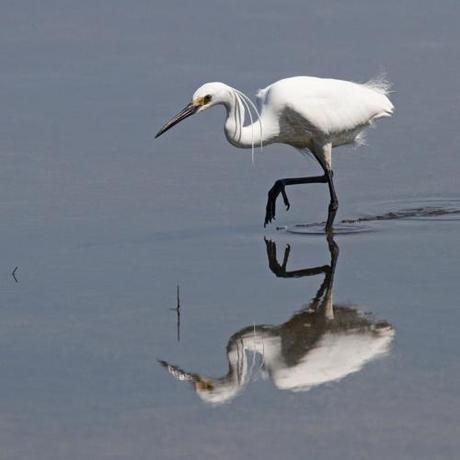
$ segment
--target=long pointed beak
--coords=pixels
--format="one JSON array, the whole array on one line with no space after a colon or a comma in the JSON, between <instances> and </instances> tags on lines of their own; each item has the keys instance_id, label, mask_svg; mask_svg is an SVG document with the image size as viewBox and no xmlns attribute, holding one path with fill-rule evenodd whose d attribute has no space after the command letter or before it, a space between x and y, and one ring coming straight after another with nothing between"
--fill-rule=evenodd
<instances>
[{"instance_id":1,"label":"long pointed beak","mask_svg":"<svg viewBox=\"0 0 460 460\"><path fill-rule=\"evenodd\" d=\"M192 115L198 110L199 106L195 106L193 103L189 103L186 107L165 124L163 126L156 135L155 138L157 138L165 132L181 121L188 117Z\"/></svg>"}]
</instances>

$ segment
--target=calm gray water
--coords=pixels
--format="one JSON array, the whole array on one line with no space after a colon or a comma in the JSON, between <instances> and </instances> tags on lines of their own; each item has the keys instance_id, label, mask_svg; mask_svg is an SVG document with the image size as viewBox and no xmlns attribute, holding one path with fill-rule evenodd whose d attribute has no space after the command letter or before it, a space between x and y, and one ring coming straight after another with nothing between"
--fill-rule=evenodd
<instances>
[{"instance_id":1,"label":"calm gray water","mask_svg":"<svg viewBox=\"0 0 460 460\"><path fill-rule=\"evenodd\" d=\"M257 154L254 168L248 151L234 149L223 139L223 113L217 109L190 119L154 142L154 136L161 124L187 103L194 90L205 81L223 81L253 95L257 89L287 75L310 74L363 81L385 71L394 85L395 115L368 132L368 147L335 151L336 186L341 204L338 219L351 219L416 208L459 209L459 98L460 4L455 1L265 1L139 2L66 1L2 1L0 20L0 255L0 459L294 459L307 457L321 459L452 459L460 456L459 271L459 219L457 214L365 222L372 231L335 237L339 252L334 273L327 239L262 228L266 193L276 178L318 173L317 166L286 146L272 146ZM327 187L313 185L290 189L291 211L277 213L279 226L319 221L326 217ZM177 341L176 284L180 285L180 337ZM169 373L157 360L170 362ZM286 267L282 259L289 244Z\"/></svg>"}]
</instances>

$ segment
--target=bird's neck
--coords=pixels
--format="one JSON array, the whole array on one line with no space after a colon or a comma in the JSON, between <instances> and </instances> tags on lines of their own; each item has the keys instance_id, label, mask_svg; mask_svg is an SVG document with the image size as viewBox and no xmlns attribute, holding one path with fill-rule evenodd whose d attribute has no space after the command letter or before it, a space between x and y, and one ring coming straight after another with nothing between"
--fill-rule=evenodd
<instances>
[{"instance_id":1,"label":"bird's neck","mask_svg":"<svg viewBox=\"0 0 460 460\"><path fill-rule=\"evenodd\" d=\"M253 111L252 116L252 123L244 127L245 119L245 105L242 97L235 90L231 89L227 100L224 104L227 113L227 117L225 123L225 134L228 141L237 148L250 148L259 146L263 143L262 132L262 124L257 115Z\"/></svg>"}]
</instances>

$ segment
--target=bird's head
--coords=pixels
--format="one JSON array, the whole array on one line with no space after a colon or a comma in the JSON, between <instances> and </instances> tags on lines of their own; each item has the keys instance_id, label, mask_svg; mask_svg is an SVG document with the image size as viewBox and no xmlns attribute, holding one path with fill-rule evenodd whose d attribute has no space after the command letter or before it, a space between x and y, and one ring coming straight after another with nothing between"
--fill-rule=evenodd
<instances>
[{"instance_id":1,"label":"bird's head","mask_svg":"<svg viewBox=\"0 0 460 460\"><path fill-rule=\"evenodd\" d=\"M178 123L188 117L196 113L201 112L213 106L220 104L224 104L228 98L229 92L229 87L223 83L215 82L210 83L206 83L196 90L192 97L192 101L182 110L167 122L163 126L156 135L155 139Z\"/></svg>"}]
</instances>

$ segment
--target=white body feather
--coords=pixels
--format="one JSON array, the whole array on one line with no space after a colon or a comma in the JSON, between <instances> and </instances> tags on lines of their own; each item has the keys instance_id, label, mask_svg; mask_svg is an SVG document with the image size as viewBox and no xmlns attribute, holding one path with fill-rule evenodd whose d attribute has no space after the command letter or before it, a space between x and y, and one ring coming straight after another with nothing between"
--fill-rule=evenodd
<instances>
[{"instance_id":1,"label":"white body feather","mask_svg":"<svg viewBox=\"0 0 460 460\"><path fill-rule=\"evenodd\" d=\"M376 118L391 116L394 108L386 95L387 90L383 83L371 82L367 84L361 84L340 80L311 77L292 77L274 83L258 93L262 109L261 118L266 137L263 143L272 143L276 142L285 143L301 149L307 148L313 151L315 144L322 145L331 143L332 147L340 145L354 143L363 129L370 125Z\"/></svg>"}]
</instances>

